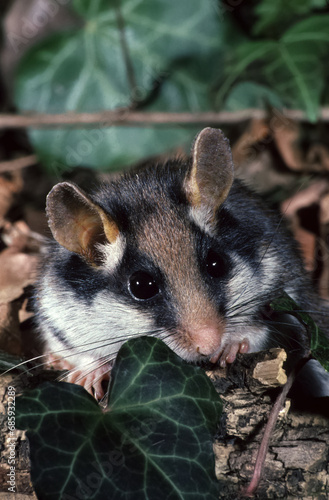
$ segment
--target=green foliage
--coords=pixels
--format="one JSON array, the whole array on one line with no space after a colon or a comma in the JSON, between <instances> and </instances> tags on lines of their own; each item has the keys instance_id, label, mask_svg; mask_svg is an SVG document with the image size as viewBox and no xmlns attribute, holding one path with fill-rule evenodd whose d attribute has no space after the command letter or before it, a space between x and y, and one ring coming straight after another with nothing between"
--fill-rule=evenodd
<instances>
[{"instance_id":1,"label":"green foliage","mask_svg":"<svg viewBox=\"0 0 329 500\"><path fill-rule=\"evenodd\" d=\"M117 2L90 2L76 0L73 7L86 19L81 29L71 33L59 33L33 48L22 61L16 83L16 102L21 110L54 113L72 111L88 112L131 106L148 98L156 82L168 76L173 65L178 61L187 61L193 58L193 64L198 66L200 73L209 73L205 65L210 53L221 44L220 24L214 14L212 0L186 0L169 4L166 0L153 0L149 2L120 1L120 8L116 7ZM110 166L114 168L136 161L144 157L159 154L180 144L189 144L196 131L177 127L165 127L160 130L152 127L140 128L111 127L91 130L36 130L31 132L30 137L39 155L53 169L69 166L86 165L104 168ZM197 111L210 107L207 89L204 84L192 83L186 86L182 82L190 82L193 67L185 70L182 64L160 96L152 102L152 110L166 110L175 102L175 111L193 110ZM192 86L193 91L187 99Z\"/></svg>"},{"instance_id":2,"label":"green foliage","mask_svg":"<svg viewBox=\"0 0 329 500\"><path fill-rule=\"evenodd\" d=\"M253 34L257 35L261 34L265 36L271 35L272 36L282 33L282 27L286 28L293 23L301 16L309 14L312 9L321 9L326 7L326 0L291 0L288 2L285 0L278 0L274 2L271 0L262 0L261 2L257 2L255 6L255 13L258 19L253 28Z\"/></svg>"},{"instance_id":3,"label":"green foliage","mask_svg":"<svg viewBox=\"0 0 329 500\"><path fill-rule=\"evenodd\" d=\"M229 111L237 111L242 109L255 108L263 108L269 105L275 108L282 108L283 103L278 94L277 94L268 87L251 81L247 81L236 84L225 101L225 108Z\"/></svg>"},{"instance_id":4,"label":"green foliage","mask_svg":"<svg viewBox=\"0 0 329 500\"><path fill-rule=\"evenodd\" d=\"M272 89L288 108L304 109L311 121L316 121L321 100L326 84L326 67L325 62L329 47L329 14L327 15L315 16L297 23L285 32L278 40L258 41L251 41L239 46L235 52L233 61L229 68L229 74L219 93L219 99L222 100L237 79L248 79L249 71L255 79ZM233 87L226 100L232 99L231 94L237 90Z\"/></svg>"},{"instance_id":5,"label":"green foliage","mask_svg":"<svg viewBox=\"0 0 329 500\"><path fill-rule=\"evenodd\" d=\"M45 384L17 399L17 427L27 430L31 448L32 478L39 499L68 499L72 498L97 499L173 499L210 500L218 497L214 468L212 440L221 410L221 403L213 385L201 369L184 362L159 340L147 336L127 342L120 350L112 373L109 406L103 413L95 400L81 387L65 383Z\"/></svg>"},{"instance_id":6,"label":"green foliage","mask_svg":"<svg viewBox=\"0 0 329 500\"><path fill-rule=\"evenodd\" d=\"M319 328L310 315L301 309L288 294L285 294L273 302L271 306L274 311L283 312L290 314L298 319L298 320L308 331L310 339L310 352L313 358L317 359L327 372L329 369L329 339Z\"/></svg>"},{"instance_id":7,"label":"green foliage","mask_svg":"<svg viewBox=\"0 0 329 500\"><path fill-rule=\"evenodd\" d=\"M0 373L2 373L13 370L26 373L28 376L29 372L23 360L19 357L15 355L13 355L3 351L0 351Z\"/></svg>"},{"instance_id":8,"label":"green foliage","mask_svg":"<svg viewBox=\"0 0 329 500\"><path fill-rule=\"evenodd\" d=\"M73 31L55 34L33 47L22 60L17 74L15 95L18 108L26 112L31 110L45 113L102 111L126 107L136 107L143 111L187 111L194 112L225 109L230 110L270 106L303 109L311 121L317 120L319 108L328 94L327 56L329 44L329 10L326 0L294 0L290 2L263 0L251 4L226 7L215 0L182 0L178 2L163 0L142 1L126 0L96 1L74 0L71 7L81 18L81 27ZM115 169L172 150L178 146L188 147L197 130L194 126L157 126L41 130L29 130L30 139L42 161L55 173L80 165L105 169ZM244 32L234 20L240 8L245 10L245 16L255 21Z\"/></svg>"}]
</instances>

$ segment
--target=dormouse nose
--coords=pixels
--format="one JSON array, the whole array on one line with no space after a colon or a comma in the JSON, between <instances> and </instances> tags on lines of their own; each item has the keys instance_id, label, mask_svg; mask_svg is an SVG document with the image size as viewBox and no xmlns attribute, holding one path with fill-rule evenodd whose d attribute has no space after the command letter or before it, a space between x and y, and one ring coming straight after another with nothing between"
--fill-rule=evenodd
<instances>
[{"instance_id":1,"label":"dormouse nose","mask_svg":"<svg viewBox=\"0 0 329 500\"><path fill-rule=\"evenodd\" d=\"M209 321L198 325L194 326L189 329L188 333L194 348L201 355L209 357L220 348L221 343L224 330L224 321Z\"/></svg>"}]
</instances>

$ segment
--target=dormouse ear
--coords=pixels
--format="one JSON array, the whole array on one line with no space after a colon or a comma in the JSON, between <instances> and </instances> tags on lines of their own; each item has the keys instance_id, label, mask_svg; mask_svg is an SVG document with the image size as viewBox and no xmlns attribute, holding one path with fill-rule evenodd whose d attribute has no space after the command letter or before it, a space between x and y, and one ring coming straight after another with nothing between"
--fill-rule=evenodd
<instances>
[{"instance_id":1,"label":"dormouse ear","mask_svg":"<svg viewBox=\"0 0 329 500\"><path fill-rule=\"evenodd\" d=\"M104 243L106 240L111 243L115 242L119 234L119 230L115 222L77 186L68 182L63 182L54 186L47 197L46 209L49 226L56 241L65 248L80 255L92 263L96 263L98 255L97 248L97 243Z\"/></svg>"},{"instance_id":2,"label":"dormouse ear","mask_svg":"<svg viewBox=\"0 0 329 500\"><path fill-rule=\"evenodd\" d=\"M208 222L211 223L219 206L224 202L231 188L234 178L234 168L231 151L228 140L224 135L221 130L208 127L202 130L196 138L192 150L193 165L189 175L185 181L185 187L187 198L192 207L197 209L201 208L204 214L208 214Z\"/></svg>"}]
</instances>

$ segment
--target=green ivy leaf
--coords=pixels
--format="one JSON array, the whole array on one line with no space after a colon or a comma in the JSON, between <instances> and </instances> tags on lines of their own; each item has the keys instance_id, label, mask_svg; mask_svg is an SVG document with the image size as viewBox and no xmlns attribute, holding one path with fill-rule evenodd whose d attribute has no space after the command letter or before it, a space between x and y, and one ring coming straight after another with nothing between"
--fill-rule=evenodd
<instances>
[{"instance_id":1,"label":"green ivy leaf","mask_svg":"<svg viewBox=\"0 0 329 500\"><path fill-rule=\"evenodd\" d=\"M23 359L15 355L13 355L3 351L0 351L0 373L3 373L12 370L18 370L19 372L23 372L27 374L29 373L27 366L26 368L26 363L24 363Z\"/></svg>"},{"instance_id":2,"label":"green ivy leaf","mask_svg":"<svg viewBox=\"0 0 329 500\"><path fill-rule=\"evenodd\" d=\"M220 105L226 98L228 93L237 79L246 74L247 68L254 63L261 60L266 59L274 53L276 49L276 41L262 41L248 42L247 40L243 43L237 45L232 55L232 60L227 67L227 77L221 86L217 95L217 103Z\"/></svg>"},{"instance_id":3,"label":"green ivy leaf","mask_svg":"<svg viewBox=\"0 0 329 500\"><path fill-rule=\"evenodd\" d=\"M213 385L202 370L183 361L159 340L149 337L144 337L127 342L120 350L112 374L109 409L104 414L93 398L81 387L66 383L46 384L20 397L17 402L17 427L27 430L31 448L32 478L39 499L132 499L136 500L155 499L213 500L218 497L214 468L212 440L221 410L221 404Z\"/></svg>"},{"instance_id":4,"label":"green ivy leaf","mask_svg":"<svg viewBox=\"0 0 329 500\"><path fill-rule=\"evenodd\" d=\"M220 71L218 68L223 66L223 60L217 52L211 51L201 59L190 59L185 61L181 61L173 68L170 78L165 78L161 86L161 91L158 96L146 109L154 111L159 109L169 111L176 112L177 110L195 112L199 112L213 109L213 97L210 90L209 82L216 81L219 77ZM214 60L218 61L216 65L212 64Z\"/></svg>"},{"instance_id":5,"label":"green ivy leaf","mask_svg":"<svg viewBox=\"0 0 329 500\"><path fill-rule=\"evenodd\" d=\"M238 47L235 52L235 58L229 70L229 74L218 95L218 99L222 100L237 79L242 77L245 79L249 69L253 67L253 80L256 72L259 81L264 83L283 99L286 106L292 108L300 108L305 110L310 121L316 121L322 94L324 89L326 66L326 57L329 41L329 14L316 15L297 23L283 34L279 40L250 42Z\"/></svg>"},{"instance_id":6,"label":"green ivy leaf","mask_svg":"<svg viewBox=\"0 0 329 500\"><path fill-rule=\"evenodd\" d=\"M274 2L271 0L261 0L255 7L255 13L258 18L252 29L253 34L257 35L261 34L267 36L269 31L270 31L272 35L278 32L282 34L282 27L286 28L286 26L296 21L297 18L311 13L313 8L319 9L324 8L327 6L326 0L291 0L287 2L284 0L278 0Z\"/></svg>"},{"instance_id":7,"label":"green ivy leaf","mask_svg":"<svg viewBox=\"0 0 329 500\"><path fill-rule=\"evenodd\" d=\"M21 63L16 82L16 102L20 110L53 113L72 111L89 112L128 106L135 102L142 102L149 97L155 81L165 79L170 81L172 69L178 61L187 61L191 59L202 61L210 51L220 53L222 36L220 23L212 1L184 0L169 5L167 0L154 0L150 2L136 2L132 0L123 0L116 2L75 0L73 7L83 17L85 22L82 28L71 33L57 34L31 49ZM115 169L143 158L161 154L191 140L191 130L187 127L168 126L160 129L155 127L122 127L78 129L30 130L30 138L40 158L58 175L62 169L82 165L105 169ZM194 91L198 104L203 105L204 83ZM166 111L161 98L151 109ZM175 111L184 110L181 106ZM207 73L200 70L200 75Z\"/></svg>"},{"instance_id":8,"label":"green ivy leaf","mask_svg":"<svg viewBox=\"0 0 329 500\"><path fill-rule=\"evenodd\" d=\"M323 333L309 314L302 310L288 294L284 293L282 296L271 303L271 308L275 311L287 313L297 318L300 323L306 328L309 333L311 341L310 350L313 357L319 361L326 371L329 371L329 338Z\"/></svg>"},{"instance_id":9,"label":"green ivy leaf","mask_svg":"<svg viewBox=\"0 0 329 500\"><path fill-rule=\"evenodd\" d=\"M72 8L79 14L87 19L93 18L99 13L106 12L110 9L120 6L120 0L98 0L91 2L88 0L73 0Z\"/></svg>"},{"instance_id":10,"label":"green ivy leaf","mask_svg":"<svg viewBox=\"0 0 329 500\"><path fill-rule=\"evenodd\" d=\"M188 149L191 143L191 139L196 134L195 128L172 126L165 126L161 127L121 127L101 128L96 127L83 130L78 129L58 130L34 130L29 133L30 138L40 158L47 168L53 174L60 176L63 172L78 166L86 166L103 170L117 170L143 159L169 152L179 145Z\"/></svg>"},{"instance_id":11,"label":"green ivy leaf","mask_svg":"<svg viewBox=\"0 0 329 500\"><path fill-rule=\"evenodd\" d=\"M251 108L264 108L267 106L271 106L280 109L284 104L278 94L266 86L251 81L247 81L236 84L231 91L228 96L225 103L225 108L229 111L234 111Z\"/></svg>"}]
</instances>

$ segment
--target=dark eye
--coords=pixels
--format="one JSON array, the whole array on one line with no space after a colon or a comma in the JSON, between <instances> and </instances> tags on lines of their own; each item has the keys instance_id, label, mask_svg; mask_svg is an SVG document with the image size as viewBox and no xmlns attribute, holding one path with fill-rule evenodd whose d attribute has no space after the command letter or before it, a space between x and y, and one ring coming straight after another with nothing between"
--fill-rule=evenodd
<instances>
[{"instance_id":1,"label":"dark eye","mask_svg":"<svg viewBox=\"0 0 329 500\"><path fill-rule=\"evenodd\" d=\"M228 264L225 259L216 252L213 250L209 250L206 260L206 266L207 272L211 277L216 278L220 278L227 274L228 268Z\"/></svg>"},{"instance_id":2,"label":"dark eye","mask_svg":"<svg viewBox=\"0 0 329 500\"><path fill-rule=\"evenodd\" d=\"M130 277L129 284L130 291L134 298L141 300L145 300L149 299L153 297L159 293L159 288L156 282L152 276L148 273L144 271L137 271Z\"/></svg>"}]
</instances>

